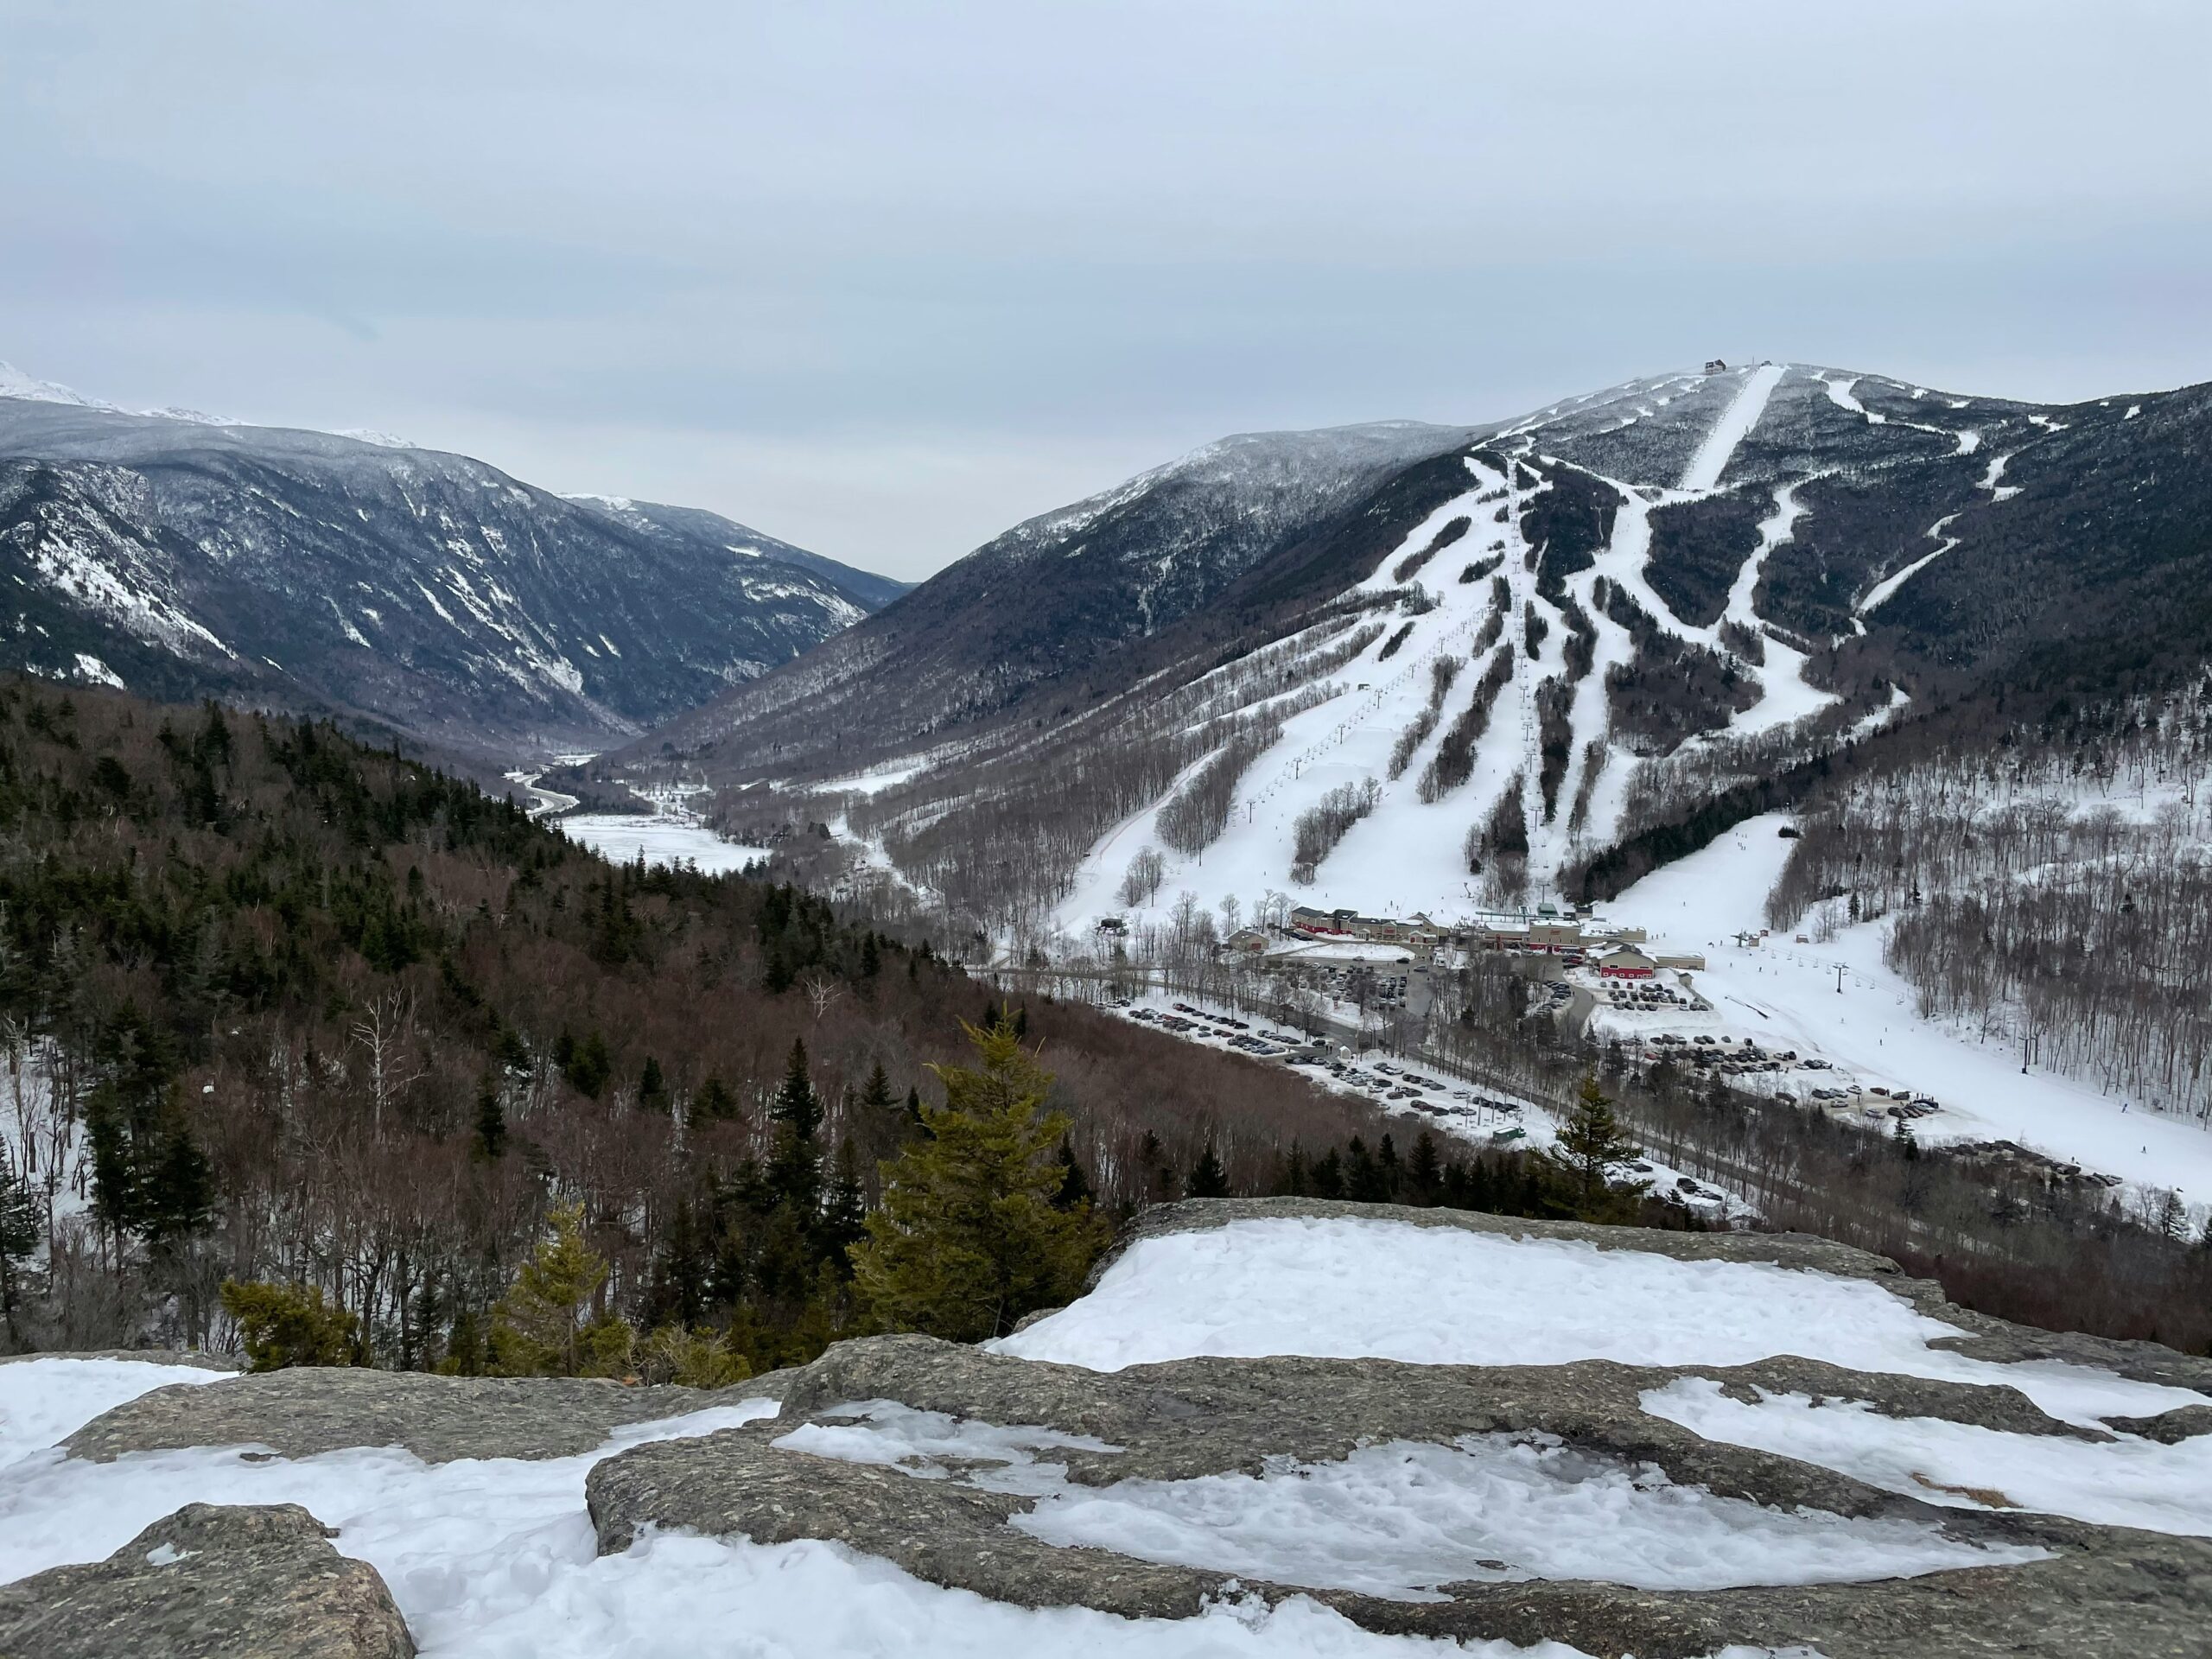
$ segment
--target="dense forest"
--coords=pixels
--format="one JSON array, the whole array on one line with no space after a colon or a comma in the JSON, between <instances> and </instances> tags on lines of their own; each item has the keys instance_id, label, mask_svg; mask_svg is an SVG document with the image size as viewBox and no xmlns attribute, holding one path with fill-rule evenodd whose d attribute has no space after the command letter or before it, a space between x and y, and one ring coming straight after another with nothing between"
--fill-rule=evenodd
<instances>
[{"instance_id":1,"label":"dense forest","mask_svg":"<svg viewBox=\"0 0 2212 1659\"><path fill-rule=\"evenodd\" d=\"M1453 1160L1427 1138L1400 1147L1371 1108L1322 1093L1290 1071L1200 1050L1065 997L995 997L924 938L906 938L766 877L608 865L505 799L321 727L15 680L0 683L0 1022L9 1074L0 1128L0 1306L11 1346L252 1342L257 1351L452 1370L633 1368L714 1376L793 1361L870 1320L911 1319L929 1262L927 1187L959 1147L1026 1148L988 1181L1045 1205L1021 1251L1054 1271L936 1328L989 1327L1067 1289L1113 1216L1180 1192L1308 1192L1570 1214L1588 1203L1560 1173L1507 1156ZM976 1128L995 1109L1020 1122L995 1137Z\"/></svg>"}]
</instances>

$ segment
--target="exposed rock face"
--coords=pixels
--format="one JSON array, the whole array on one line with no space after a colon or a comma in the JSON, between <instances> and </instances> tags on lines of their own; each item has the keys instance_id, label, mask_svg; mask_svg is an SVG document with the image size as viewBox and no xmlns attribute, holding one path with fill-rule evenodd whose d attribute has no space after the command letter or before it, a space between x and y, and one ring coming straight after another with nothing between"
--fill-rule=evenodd
<instances>
[{"instance_id":1,"label":"exposed rock face","mask_svg":"<svg viewBox=\"0 0 2212 1659\"><path fill-rule=\"evenodd\" d=\"M772 1374L718 1392L672 1387L634 1388L600 1379L468 1378L332 1368L301 1368L239 1377L211 1388L177 1386L156 1389L93 1420L63 1443L71 1455L100 1462L136 1452L253 1443L293 1458L357 1446L397 1446L433 1464L472 1458L552 1459L582 1454L601 1446L613 1428L779 1395L786 1373Z\"/></svg>"},{"instance_id":2,"label":"exposed rock face","mask_svg":"<svg viewBox=\"0 0 2212 1659\"><path fill-rule=\"evenodd\" d=\"M2188 1653L2212 1596L2212 1548L2202 1542L2018 1514L1940 1510L1789 1459L1713 1442L1643 1412L1638 1395L1688 1374L1714 1378L1732 1392L1760 1388L1872 1401L1881 1411L2056 1434L2086 1433L2051 1421L2012 1391L1864 1374L1795 1358L1744 1367L1638 1368L1603 1362L1520 1368L1417 1366L1378 1360L1192 1359L1101 1375L906 1336L842 1343L795 1377L779 1418L705 1438L642 1446L596 1465L587 1487L602 1552L620 1551L647 1525L776 1542L824 1537L893 1560L921 1578L1025 1605L1083 1605L1130 1617L1186 1617L1224 1593L1311 1594L1376 1631L1569 1643L1592 1654L1684 1659L1732 1643L1815 1645L1830 1659L1857 1656L2093 1653L2123 1629L2134 1653ZM1328 1464L1377 1441L1452 1443L1465 1434L1557 1435L1573 1449L1660 1469L1672 1480L1783 1510L1921 1521L1973 1543L2024 1545L2052 1552L2044 1561L1856 1583L1659 1592L1582 1580L1451 1585L1447 1601L1416 1602L1281 1585L1041 1541L1006 1524L1034 1499L886 1466L846 1462L774 1444L805 1424L849 1421L849 1403L876 1400L1001 1426L1033 1425L1105 1441L1118 1451L1055 1447L1049 1455L1080 1488L1262 1471L1270 1459Z\"/></svg>"},{"instance_id":3,"label":"exposed rock face","mask_svg":"<svg viewBox=\"0 0 2212 1659\"><path fill-rule=\"evenodd\" d=\"M369 1565L339 1555L317 1519L296 1504L251 1507L192 1503L155 1523L100 1564L58 1567L0 1588L0 1655L26 1659L410 1659L416 1650L379 1574Z\"/></svg>"},{"instance_id":4,"label":"exposed rock face","mask_svg":"<svg viewBox=\"0 0 2212 1659\"><path fill-rule=\"evenodd\" d=\"M1599 1360L1541 1366L1417 1365L1379 1359L1192 1358L1101 1373L903 1336L841 1343L791 1379L779 1417L696 1440L652 1443L601 1462L588 1478L588 1502L602 1552L620 1551L652 1526L774 1542L825 1538L890 1560L923 1579L1027 1606L1081 1605L1129 1617L1186 1618L1218 1596L1309 1594L1376 1631L1568 1643L1592 1654L1684 1659L1730 1645L1810 1645L1831 1659L1898 1656L2194 1653L2212 1597L2212 1543L2010 1510L1940 1508L1800 1459L1707 1439L1645 1409L1646 1394L1695 1376L1745 1402L1775 1394L1858 1403L1885 1417L1967 1424L2014 1434L2100 1442L2110 1433L2055 1420L2017 1389L1853 1370L1792 1356L1740 1365L1638 1366ZM1046 1504L1215 1477L1325 1471L1370 1447L1472 1446L1471 1436L1548 1446L1777 1515L1905 1527L2007 1562L1855 1581L1657 1591L1583 1577L1478 1579L1437 1586L1441 1599L1402 1599L1122 1554L1116 1548L1055 1543L1024 1528ZM1122 1242L1262 1217L1357 1217L1588 1243L1690 1260L1763 1262L1872 1281L1962 1331L1952 1347L1993 1361L2058 1357L2167 1384L2212 1384L2212 1365L2158 1349L2024 1331L1965 1313L1885 1260L1813 1237L1656 1232L1302 1200L1208 1200L1149 1211ZM975 1427L983 1441L1014 1428L1049 1434L1045 1471L902 1449L895 1433L857 1453L884 1402ZM2183 1433L2197 1412L2172 1413Z\"/></svg>"}]
</instances>

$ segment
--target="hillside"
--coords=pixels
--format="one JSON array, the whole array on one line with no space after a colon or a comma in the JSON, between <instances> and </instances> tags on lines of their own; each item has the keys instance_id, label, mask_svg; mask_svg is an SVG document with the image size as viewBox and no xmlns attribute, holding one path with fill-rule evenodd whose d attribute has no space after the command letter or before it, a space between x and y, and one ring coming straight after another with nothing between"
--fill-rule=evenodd
<instances>
[{"instance_id":1,"label":"hillside","mask_svg":"<svg viewBox=\"0 0 2212 1659\"><path fill-rule=\"evenodd\" d=\"M709 1249L717 1265L692 1317L735 1327L759 1364L818 1348L829 1327L792 1334L813 1300L812 1268L775 1267L763 1178L794 1089L821 1114L804 1141L863 1208L878 1192L877 1160L895 1152L944 1091L932 1069L966 1052L962 1023L989 1017L993 994L914 937L762 880L602 861L506 801L318 726L151 704L118 693L0 679L0 1031L9 1078L0 1129L0 1223L20 1178L35 1221L22 1236L0 1226L0 1346L118 1347L149 1338L206 1341L224 1277L313 1282L359 1320L365 1351L388 1364L427 1365L499 1295L550 1205L581 1202L610 1265L607 1306L657 1307L671 1250ZM1315 1151L1380 1128L1379 1115L1280 1070L1203 1054L1102 1012L1032 996L1013 1006L1023 1031L1050 1051L1055 1106L1071 1116L1067 1151L1105 1205L1131 1205L1179 1180L1208 1147L1240 1188L1264 1185L1294 1141Z\"/></svg>"},{"instance_id":2,"label":"hillside","mask_svg":"<svg viewBox=\"0 0 2212 1659\"><path fill-rule=\"evenodd\" d=\"M849 569L702 511L554 496L472 459L369 437L253 427L178 411L132 415L16 375L0 380L0 569L18 594L0 635L0 666L170 697L214 695L381 726L457 753L505 760L611 746L797 656L895 597L903 585Z\"/></svg>"},{"instance_id":3,"label":"hillside","mask_svg":"<svg viewBox=\"0 0 2212 1659\"><path fill-rule=\"evenodd\" d=\"M664 742L712 779L845 792L849 829L925 903L1002 934L1080 938L1097 918L1131 907L1119 890L1131 860L1148 849L1166 860L1156 894L1288 892L1299 901L1402 914L1613 891L1710 801L1963 697L2120 696L2177 682L2212 650L2206 467L2212 388L2044 408L1804 365L1775 364L1633 382L1489 429L1395 429L1391 444L1349 449L1325 433L1230 440L1235 468L1200 457L1009 533L819 654L736 690L607 763L609 772L650 770ZM727 797L733 823L766 798ZM827 819L836 801L793 811Z\"/></svg>"}]
</instances>

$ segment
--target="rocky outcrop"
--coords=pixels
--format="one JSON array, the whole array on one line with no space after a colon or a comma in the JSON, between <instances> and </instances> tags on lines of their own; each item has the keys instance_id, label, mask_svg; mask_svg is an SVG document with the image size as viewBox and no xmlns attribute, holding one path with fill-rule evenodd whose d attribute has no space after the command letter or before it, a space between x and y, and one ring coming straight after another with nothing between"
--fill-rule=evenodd
<instances>
[{"instance_id":1,"label":"rocky outcrop","mask_svg":"<svg viewBox=\"0 0 2212 1659\"><path fill-rule=\"evenodd\" d=\"M1592 1654L1684 1659L1732 1643L1815 1646L1830 1659L1913 1655L2083 1655L2125 1629L2133 1654L2184 1654L2212 1598L2212 1545L2018 1513L1942 1510L1790 1459L1709 1441L1642 1411L1639 1395L1689 1374L1713 1378L1732 1393L1763 1388L1869 1401L1885 1413L1984 1423L2017 1432L2094 1435L2050 1421L2015 1392L1857 1372L1793 1358L1742 1367L1643 1368L1599 1362L1541 1367L1418 1366L1377 1360L1192 1359L1102 1374L903 1336L840 1344L793 1378L779 1417L702 1439L649 1444L600 1463L588 1478L588 1502L603 1553L621 1550L648 1526L777 1542L822 1537L887 1559L925 1580L1024 1605L1081 1605L1132 1617L1185 1617L1224 1593L1311 1594L1376 1631L1567 1643ZM1777 1510L1915 1521L1973 1544L2024 1546L2050 1553L2044 1560L1867 1582L1660 1592L1588 1580L1488 1581L1445 1586L1447 1599L1425 1602L1272 1584L1089 1548L1057 1547L1007 1524L1036 1498L970 1483L957 1462L933 1471L846 1461L776 1443L805 1425L848 1423L863 1402L891 1402L975 1422L1039 1427L1114 1448L1056 1446L1046 1454L1075 1488L1262 1471L1273 1459L1324 1465L1383 1441L1452 1443L1464 1435L1556 1436L1571 1448Z\"/></svg>"},{"instance_id":2,"label":"rocky outcrop","mask_svg":"<svg viewBox=\"0 0 2212 1659\"><path fill-rule=\"evenodd\" d=\"M2056 1361L2113 1371L2133 1380L2212 1392L2212 1358L2187 1355L2156 1343L2120 1340L2018 1325L1950 1303L1936 1281L1910 1277L1891 1259L1812 1235L1785 1233L1681 1233L1592 1224L1501 1217L1476 1212L1310 1198L1189 1199L1146 1210L1122 1230L1110 1251L1092 1268L1091 1286L1136 1243L1167 1234L1205 1230L1243 1220L1295 1218L1363 1218L1514 1237L1567 1240L1688 1261L1761 1263L1875 1281L1924 1315L1959 1328L1960 1335L1932 1344L1994 1363Z\"/></svg>"},{"instance_id":3,"label":"rocky outcrop","mask_svg":"<svg viewBox=\"0 0 2212 1659\"><path fill-rule=\"evenodd\" d=\"M9 1659L413 1659L415 1646L376 1569L337 1554L321 1522L297 1504L247 1507L193 1503L150 1525L102 1563L55 1568L0 1588L0 1655Z\"/></svg>"},{"instance_id":4,"label":"rocky outcrop","mask_svg":"<svg viewBox=\"0 0 2212 1659\"><path fill-rule=\"evenodd\" d=\"M130 1452L208 1446L257 1445L293 1458L357 1446L399 1446L433 1464L469 1458L553 1459L595 1450L615 1428L760 1398L779 1399L786 1373L772 1374L716 1392L673 1387L632 1387L603 1379L472 1378L335 1368L299 1368L236 1378L212 1387L176 1385L151 1391L93 1420L63 1442L72 1456L104 1462Z\"/></svg>"}]
</instances>

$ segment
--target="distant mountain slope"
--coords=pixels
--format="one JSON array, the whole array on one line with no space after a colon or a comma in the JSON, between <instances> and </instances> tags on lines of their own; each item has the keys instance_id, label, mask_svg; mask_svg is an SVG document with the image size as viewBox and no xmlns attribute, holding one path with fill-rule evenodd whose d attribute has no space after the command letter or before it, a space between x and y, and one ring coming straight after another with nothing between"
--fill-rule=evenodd
<instances>
[{"instance_id":1,"label":"distant mountain slope","mask_svg":"<svg viewBox=\"0 0 2212 1659\"><path fill-rule=\"evenodd\" d=\"M706 510L600 495L571 495L567 499L601 512L655 542L678 546L716 545L739 557L795 567L813 572L868 610L880 608L912 589L914 584L866 572L798 547Z\"/></svg>"},{"instance_id":2,"label":"distant mountain slope","mask_svg":"<svg viewBox=\"0 0 2212 1659\"><path fill-rule=\"evenodd\" d=\"M796 671L774 676L752 696L728 696L652 735L686 752L713 745L735 766L754 760L830 764L921 741L1002 714L1035 687L1097 672L1109 687L1127 670L1133 647L1216 606L1243 577L1270 569L1319 531L1358 512L1363 499L1391 477L1465 444L1478 430L1395 423L1315 431L1231 436L1102 494L1020 524L920 586L900 606L842 636Z\"/></svg>"},{"instance_id":3,"label":"distant mountain slope","mask_svg":"<svg viewBox=\"0 0 2212 1659\"><path fill-rule=\"evenodd\" d=\"M999 928L1075 927L1119 909L1126 862L1148 846L1166 860L1151 904L1192 887L1252 898L1266 888L1368 909L1452 911L1613 880L1609 850L1633 843L1643 859L1691 838L1698 812L1897 719L1965 696L2122 696L2185 677L2212 654L2212 387L2043 408L1804 365L1769 365L1637 380L1485 429L1395 428L1240 439L1007 533L821 652L733 691L653 736L715 779L829 782L865 767L876 775L849 818L918 893ZM651 764L644 745L611 765Z\"/></svg>"},{"instance_id":4,"label":"distant mountain slope","mask_svg":"<svg viewBox=\"0 0 2212 1659\"><path fill-rule=\"evenodd\" d=\"M0 666L121 684L156 696L229 695L372 720L453 749L495 754L608 747L797 656L887 601L900 587L772 540L709 512L564 499L464 456L333 435L121 411L13 373L0 384L0 569L16 597L0 618Z\"/></svg>"}]
</instances>

